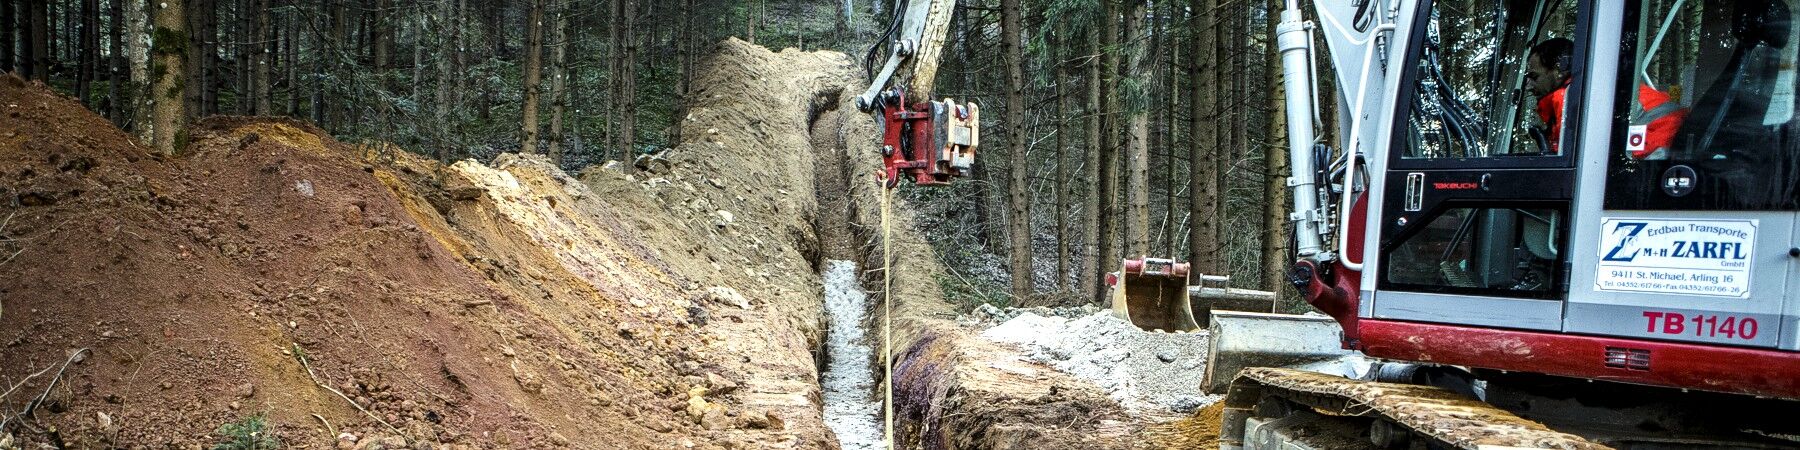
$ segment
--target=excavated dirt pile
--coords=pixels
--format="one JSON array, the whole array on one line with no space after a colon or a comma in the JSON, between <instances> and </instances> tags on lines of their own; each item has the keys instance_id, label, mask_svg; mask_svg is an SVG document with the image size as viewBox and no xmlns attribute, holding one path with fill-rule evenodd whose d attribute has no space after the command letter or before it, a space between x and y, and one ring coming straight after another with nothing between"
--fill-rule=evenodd
<instances>
[{"instance_id":1,"label":"excavated dirt pile","mask_svg":"<svg viewBox=\"0 0 1800 450\"><path fill-rule=\"evenodd\" d=\"M350 147L303 123L267 118L213 118L193 127L184 156L160 159L78 103L12 77L0 82L0 303L0 420L6 421L0 438L32 449L39 443L74 447L208 447L264 417L267 435L295 448L835 448L821 420L813 352L821 338L813 168L807 155L810 120L835 104L855 73L850 58L834 53L772 52L734 40L719 45L700 77L667 171L634 174L598 167L572 178L539 157L504 155L489 164L465 161L446 166L390 148Z\"/></svg>"}]
</instances>

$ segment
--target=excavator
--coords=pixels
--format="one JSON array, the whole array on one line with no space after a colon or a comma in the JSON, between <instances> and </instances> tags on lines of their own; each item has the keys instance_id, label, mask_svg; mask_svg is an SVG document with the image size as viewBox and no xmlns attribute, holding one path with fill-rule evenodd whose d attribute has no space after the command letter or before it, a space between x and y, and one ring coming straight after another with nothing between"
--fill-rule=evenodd
<instances>
[{"instance_id":1,"label":"excavator","mask_svg":"<svg viewBox=\"0 0 1800 450\"><path fill-rule=\"evenodd\" d=\"M874 114L883 129L881 151L884 170L880 175L889 189L895 188L903 178L919 186L946 186L956 178L970 176L979 142L979 107L972 102L960 104L949 98L932 100L931 92L948 29L956 6L955 2L939 0L909 0L896 3L890 26L866 54L864 66L873 71L867 90L855 98L855 104L862 111ZM877 72L873 61L884 48L888 56Z\"/></svg>"},{"instance_id":2,"label":"excavator","mask_svg":"<svg viewBox=\"0 0 1800 450\"><path fill-rule=\"evenodd\" d=\"M1115 313L1143 327L1211 332L1205 388L1224 393L1221 449L1462 448L1800 448L1800 308L1800 10L1788 0L1383 0L1289 1L1271 13L1282 63L1294 250L1288 281L1316 313L1278 314L1263 303L1234 307L1214 300L1181 263L1151 258L1127 261L1111 276ZM1335 75L1336 92L1321 92L1316 81L1322 72ZM1337 121L1322 123L1321 104L1336 105Z\"/></svg>"}]
</instances>

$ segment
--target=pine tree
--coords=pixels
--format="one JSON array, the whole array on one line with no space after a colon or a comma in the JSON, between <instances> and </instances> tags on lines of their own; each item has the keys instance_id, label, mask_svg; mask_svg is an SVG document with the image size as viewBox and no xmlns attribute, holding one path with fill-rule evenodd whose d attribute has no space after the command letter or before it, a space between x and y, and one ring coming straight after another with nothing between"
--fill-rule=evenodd
<instances>
[{"instance_id":1,"label":"pine tree","mask_svg":"<svg viewBox=\"0 0 1800 450\"><path fill-rule=\"evenodd\" d=\"M1080 274L1080 293L1086 298L1103 303L1099 287L1102 281L1101 273L1106 269L1101 265L1105 256L1100 223L1105 217L1101 212L1103 204L1098 180L1101 173L1103 136L1102 113L1102 52L1100 27L1090 24L1085 32L1086 48L1084 81L1085 99L1083 103L1084 123L1083 165L1086 169L1084 179L1094 181L1089 185L1083 209L1082 224L1084 248Z\"/></svg>"},{"instance_id":2,"label":"pine tree","mask_svg":"<svg viewBox=\"0 0 1800 450\"><path fill-rule=\"evenodd\" d=\"M0 72L12 72L16 69L15 60L15 37L19 28L15 25L16 19L16 14L15 4L19 4L22 0L0 0Z\"/></svg>"},{"instance_id":3,"label":"pine tree","mask_svg":"<svg viewBox=\"0 0 1800 450\"><path fill-rule=\"evenodd\" d=\"M1030 191L1025 142L1028 138L1024 128L1025 111L1021 14L1019 0L1001 0L1002 18L1002 36L1007 74L1006 111L1003 127L1007 130L1009 185L1009 203L1008 230L1012 295L1016 302L1023 300L1033 292Z\"/></svg>"},{"instance_id":4,"label":"pine tree","mask_svg":"<svg viewBox=\"0 0 1800 450\"><path fill-rule=\"evenodd\" d=\"M538 118L539 88L541 78L543 41L543 12L545 0L532 0L527 21L527 42L525 50L525 62L523 66L523 92L521 136L521 153L535 154L541 152L536 145L539 137Z\"/></svg>"},{"instance_id":5,"label":"pine tree","mask_svg":"<svg viewBox=\"0 0 1800 450\"><path fill-rule=\"evenodd\" d=\"M563 161L564 127L564 116L567 103L568 78L567 51L571 42L567 36L568 17L567 5L569 0L553 0L550 46L551 44L550 95L549 153L552 159L559 164Z\"/></svg>"},{"instance_id":6,"label":"pine tree","mask_svg":"<svg viewBox=\"0 0 1800 450\"><path fill-rule=\"evenodd\" d=\"M1100 77L1101 89L1108 94L1101 96L1097 113L1101 119L1100 133L1096 138L1099 144L1096 184L1099 215L1098 220L1099 266L1101 271L1109 271L1119 266L1122 260L1118 229L1121 209L1117 205L1119 168L1118 157L1118 131L1115 110L1118 95L1119 65L1116 48L1118 29L1118 16L1114 0L1099 0L1102 4L1101 29L1099 45L1101 62ZM1095 291L1095 302L1105 304L1106 292ZM1098 283L1097 277L1093 282Z\"/></svg>"},{"instance_id":7,"label":"pine tree","mask_svg":"<svg viewBox=\"0 0 1800 450\"><path fill-rule=\"evenodd\" d=\"M1125 193L1127 200L1125 215L1126 244L1124 258L1143 257L1149 253L1148 168L1148 130L1149 74L1150 70L1147 53L1144 20L1146 9L1146 0L1132 0L1123 21L1128 54L1122 88L1127 126L1126 133L1125 162L1127 166Z\"/></svg>"},{"instance_id":8,"label":"pine tree","mask_svg":"<svg viewBox=\"0 0 1800 450\"><path fill-rule=\"evenodd\" d=\"M1190 19L1190 38L1192 62L1189 66L1189 74L1196 84L1189 89L1190 106L1189 177L1189 258L1191 271L1203 274L1223 274L1219 251L1220 190L1219 179L1215 174L1218 167L1218 149L1215 144L1218 131L1218 90L1219 60L1214 43L1214 29L1218 24L1215 10L1218 0L1201 0Z\"/></svg>"},{"instance_id":9,"label":"pine tree","mask_svg":"<svg viewBox=\"0 0 1800 450\"><path fill-rule=\"evenodd\" d=\"M185 139L185 123L187 119L183 81L186 77L185 55L189 47L186 25L187 18L181 0L162 0L152 7L154 65L150 71L154 76L152 91L153 112L151 140L156 153L167 156L175 154Z\"/></svg>"},{"instance_id":10,"label":"pine tree","mask_svg":"<svg viewBox=\"0 0 1800 450\"><path fill-rule=\"evenodd\" d=\"M1290 239L1288 213L1290 209L1286 180L1289 174L1285 106L1285 94L1282 84L1281 58L1273 40L1276 22L1274 13L1283 7L1282 0L1271 0L1268 4L1268 32L1265 43L1265 67L1270 93L1267 114L1268 125L1265 144L1264 203L1262 249L1262 289L1280 294L1285 283L1287 270L1293 263L1290 257Z\"/></svg>"}]
</instances>

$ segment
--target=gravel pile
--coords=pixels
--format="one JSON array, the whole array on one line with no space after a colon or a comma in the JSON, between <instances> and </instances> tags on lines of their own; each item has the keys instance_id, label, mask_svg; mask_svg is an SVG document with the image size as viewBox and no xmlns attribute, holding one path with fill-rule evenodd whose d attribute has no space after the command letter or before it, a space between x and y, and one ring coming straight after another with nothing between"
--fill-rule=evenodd
<instances>
[{"instance_id":1,"label":"gravel pile","mask_svg":"<svg viewBox=\"0 0 1800 450\"><path fill-rule=\"evenodd\" d=\"M1152 409L1187 413L1218 400L1220 396L1204 394L1200 390L1209 336L1203 331L1191 333L1159 333L1143 331L1103 311L1096 311L1074 318L1039 315L1032 311L1019 311L1014 317L981 333L981 337L997 342L1018 345L1030 360L1046 364L1068 374L1094 383L1106 391L1112 399L1130 409Z\"/></svg>"},{"instance_id":2,"label":"gravel pile","mask_svg":"<svg viewBox=\"0 0 1800 450\"><path fill-rule=\"evenodd\" d=\"M1049 307L1005 308L997 307L991 304L982 304L963 316L959 320L965 325L972 325L991 326L1003 323L1028 313L1043 317L1057 317L1071 319L1086 317L1105 310L1092 305L1084 305L1069 307Z\"/></svg>"}]
</instances>

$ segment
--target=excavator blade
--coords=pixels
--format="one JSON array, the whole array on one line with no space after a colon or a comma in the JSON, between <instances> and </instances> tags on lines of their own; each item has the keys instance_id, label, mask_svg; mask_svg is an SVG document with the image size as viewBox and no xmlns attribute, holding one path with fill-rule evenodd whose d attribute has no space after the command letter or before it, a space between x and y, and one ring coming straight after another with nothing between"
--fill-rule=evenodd
<instances>
[{"instance_id":1,"label":"excavator blade","mask_svg":"<svg viewBox=\"0 0 1800 450\"><path fill-rule=\"evenodd\" d=\"M1319 315L1303 315L1215 310L1210 315L1207 362L1201 388L1206 392L1222 393L1242 369L1256 367L1289 367L1355 378L1366 370L1366 361L1343 357L1352 353L1340 346L1339 326L1332 318Z\"/></svg>"}]
</instances>

